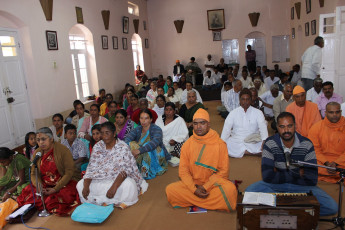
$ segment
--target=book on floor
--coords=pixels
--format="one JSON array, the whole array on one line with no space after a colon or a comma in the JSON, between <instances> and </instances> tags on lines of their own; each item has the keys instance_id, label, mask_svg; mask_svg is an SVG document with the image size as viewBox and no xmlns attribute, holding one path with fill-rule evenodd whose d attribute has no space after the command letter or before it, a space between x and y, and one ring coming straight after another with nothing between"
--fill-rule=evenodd
<instances>
[{"instance_id":1,"label":"book on floor","mask_svg":"<svg viewBox=\"0 0 345 230\"><path fill-rule=\"evenodd\" d=\"M245 192L244 195L242 202L244 204L263 205L274 206L275 208L276 204L276 195L267 193L255 192Z\"/></svg>"},{"instance_id":2,"label":"book on floor","mask_svg":"<svg viewBox=\"0 0 345 230\"><path fill-rule=\"evenodd\" d=\"M190 206L187 213L189 214L200 213L206 213L207 211L208 210L197 206Z\"/></svg>"}]
</instances>

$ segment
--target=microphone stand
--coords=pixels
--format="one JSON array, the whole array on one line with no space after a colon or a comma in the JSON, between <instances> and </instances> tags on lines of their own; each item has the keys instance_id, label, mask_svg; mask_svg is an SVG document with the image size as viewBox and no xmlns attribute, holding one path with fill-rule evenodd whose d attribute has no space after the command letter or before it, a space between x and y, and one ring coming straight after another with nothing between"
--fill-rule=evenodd
<instances>
[{"instance_id":1,"label":"microphone stand","mask_svg":"<svg viewBox=\"0 0 345 230\"><path fill-rule=\"evenodd\" d=\"M41 217L46 217L51 215L46 209L43 196L42 189L42 185L43 184L39 183L38 178L38 168L36 163L35 165L36 187L36 196L40 196L41 198L41 199L43 206L43 210L38 213L38 216ZM37 189L39 189L39 193L37 193Z\"/></svg>"},{"instance_id":2,"label":"microphone stand","mask_svg":"<svg viewBox=\"0 0 345 230\"><path fill-rule=\"evenodd\" d=\"M344 230L345 218L341 217L341 213L342 209L341 204L342 206L342 199L344 184L345 173L345 169L341 168L325 166L302 161L295 160L291 160L291 162L294 164L298 164L309 165L311 166L324 168L335 171L339 173L340 179L336 182L339 186L339 190L338 209L337 216L330 219L319 219L320 221L331 222L337 227L334 228L340 227L340 229Z\"/></svg>"}]
</instances>

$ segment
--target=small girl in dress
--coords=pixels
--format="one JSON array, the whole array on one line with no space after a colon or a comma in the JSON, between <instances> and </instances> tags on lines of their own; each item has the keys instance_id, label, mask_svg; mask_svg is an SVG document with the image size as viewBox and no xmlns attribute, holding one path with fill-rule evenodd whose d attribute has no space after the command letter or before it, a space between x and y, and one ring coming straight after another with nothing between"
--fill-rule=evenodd
<instances>
[{"instance_id":1,"label":"small girl in dress","mask_svg":"<svg viewBox=\"0 0 345 230\"><path fill-rule=\"evenodd\" d=\"M34 152L38 147L38 145L36 139L36 133L32 132L30 132L26 134L25 139L25 148L23 150L24 155L25 155L30 161Z\"/></svg>"}]
</instances>

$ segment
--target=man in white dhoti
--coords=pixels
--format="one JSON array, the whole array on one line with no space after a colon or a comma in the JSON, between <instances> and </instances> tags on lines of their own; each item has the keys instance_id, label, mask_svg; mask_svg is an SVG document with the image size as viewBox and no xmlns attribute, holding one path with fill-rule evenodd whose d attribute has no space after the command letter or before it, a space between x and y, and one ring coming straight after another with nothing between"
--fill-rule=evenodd
<instances>
[{"instance_id":1,"label":"man in white dhoti","mask_svg":"<svg viewBox=\"0 0 345 230\"><path fill-rule=\"evenodd\" d=\"M261 153L262 149L262 144L264 140L268 137L268 132L266 122L263 113L259 110L251 106L251 91L248 89L243 89L240 93L240 106L232 111L228 116L225 121L221 137L226 143L227 145L229 156L239 158L243 157L244 154L257 154Z\"/></svg>"}]
</instances>

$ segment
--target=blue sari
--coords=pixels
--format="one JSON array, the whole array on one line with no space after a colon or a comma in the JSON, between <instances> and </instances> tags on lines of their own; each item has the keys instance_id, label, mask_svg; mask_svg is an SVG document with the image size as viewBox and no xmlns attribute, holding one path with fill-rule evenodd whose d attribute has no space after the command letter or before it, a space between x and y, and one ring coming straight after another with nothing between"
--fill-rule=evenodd
<instances>
[{"instance_id":1,"label":"blue sari","mask_svg":"<svg viewBox=\"0 0 345 230\"><path fill-rule=\"evenodd\" d=\"M138 154L140 155L136 159L139 170L144 179L152 179L156 177L158 175L162 175L167 169L168 164L167 163L165 156L165 154L162 148L158 146L156 149L144 153ZM139 142L133 141L129 143L131 150L138 149L143 146L147 145L150 141L149 129L147 132L142 134L139 140Z\"/></svg>"}]
</instances>

